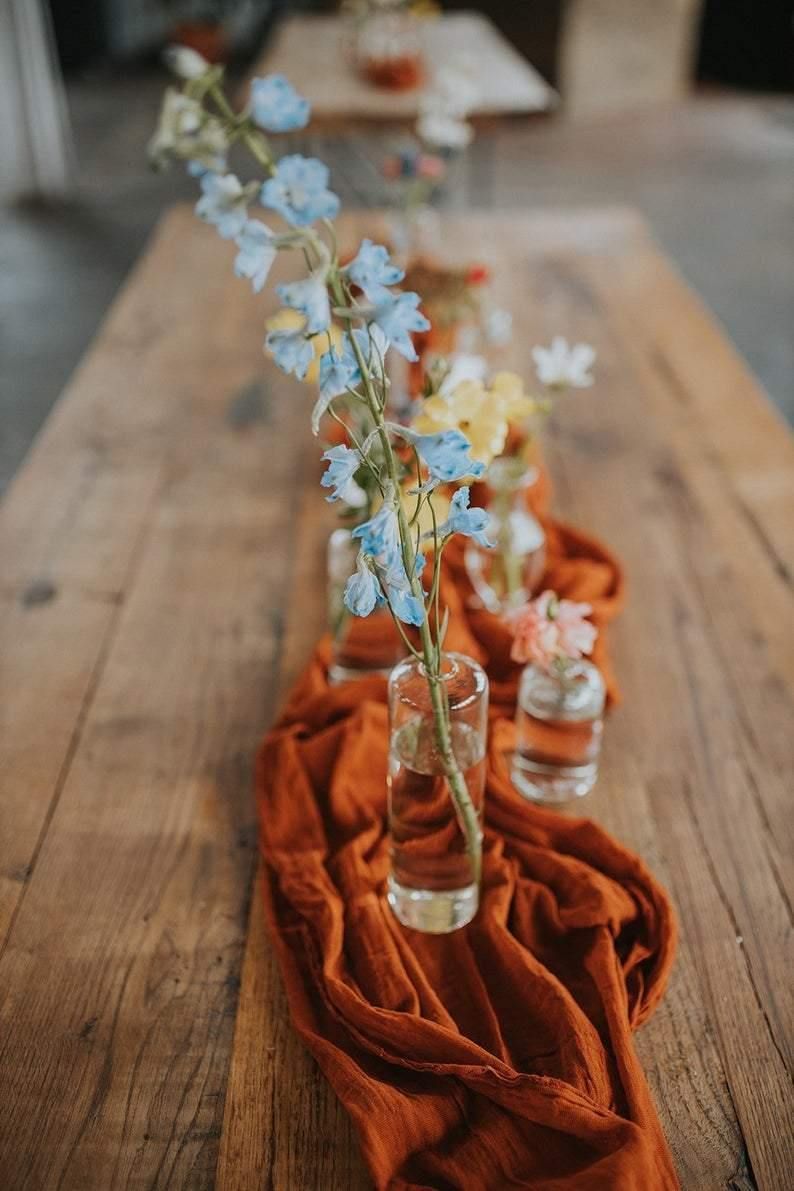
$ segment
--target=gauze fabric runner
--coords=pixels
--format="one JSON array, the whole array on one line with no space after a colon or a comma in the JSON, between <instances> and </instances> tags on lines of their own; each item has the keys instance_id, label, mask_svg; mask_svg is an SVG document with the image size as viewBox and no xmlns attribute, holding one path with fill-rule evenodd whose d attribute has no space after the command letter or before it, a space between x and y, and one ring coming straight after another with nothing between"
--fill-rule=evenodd
<instances>
[{"instance_id":1,"label":"gauze fabric runner","mask_svg":"<svg viewBox=\"0 0 794 1191\"><path fill-rule=\"evenodd\" d=\"M260 752L257 773L267 910L295 1026L354 1120L376 1188L394 1191L497 1191L502 1188L532 1188L538 1191L648 1191L678 1187L674 1168L634 1049L630 1032L650 1015L662 994L674 952L675 923L667 898L639 860L595 825L526 803L511 787L508 761L518 669L509 659L509 637L494 616L466 607L469 588L452 542L442 594L451 611L447 647L477 657L489 670L492 702L486 797L482 905L474 922L448 936L427 936L399 926L383 897L389 862L386 828L387 709L385 680L370 678L332 688L325 679L331 644L323 640ZM544 519L549 542L546 584L566 597L590 601L601 632L596 659L616 697L603 629L623 597L620 567L605 548L582 534Z\"/></svg>"}]
</instances>

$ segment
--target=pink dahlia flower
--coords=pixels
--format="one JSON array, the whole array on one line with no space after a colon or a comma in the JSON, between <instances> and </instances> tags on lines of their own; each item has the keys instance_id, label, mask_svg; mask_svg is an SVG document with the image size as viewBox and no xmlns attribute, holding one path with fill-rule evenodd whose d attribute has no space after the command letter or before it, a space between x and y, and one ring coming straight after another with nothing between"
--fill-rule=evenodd
<instances>
[{"instance_id":1,"label":"pink dahlia flower","mask_svg":"<svg viewBox=\"0 0 794 1191\"><path fill-rule=\"evenodd\" d=\"M524 664L532 662L547 671L556 660L577 660L592 651L598 631L587 618L592 612L591 605L558 598L553 591L547 590L536 599L507 614L505 619L514 636L511 655L514 661Z\"/></svg>"}]
</instances>

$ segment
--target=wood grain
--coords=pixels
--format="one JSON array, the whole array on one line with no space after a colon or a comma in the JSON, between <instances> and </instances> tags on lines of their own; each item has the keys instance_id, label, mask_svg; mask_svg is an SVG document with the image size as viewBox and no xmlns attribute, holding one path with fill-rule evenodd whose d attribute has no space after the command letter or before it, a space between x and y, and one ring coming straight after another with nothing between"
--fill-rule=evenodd
<instances>
[{"instance_id":1,"label":"wood grain","mask_svg":"<svg viewBox=\"0 0 794 1191\"><path fill-rule=\"evenodd\" d=\"M251 761L261 727L272 715L289 556L284 528L304 489L293 447L305 436L308 401L296 400L261 357L262 313L230 274L230 249L179 210L166 223L2 508L4 628L2 751L4 755L0 857L6 941L0 964L0 1168L3 1188L207 1187L213 1184L255 856Z\"/></svg>"},{"instance_id":2,"label":"wood grain","mask_svg":"<svg viewBox=\"0 0 794 1191\"><path fill-rule=\"evenodd\" d=\"M330 517L317 489L316 447L306 430L310 395L261 359L263 309L230 274L230 249L180 209L165 222L0 509L0 751L0 1182L11 1191L143 1187L353 1191L370 1185L350 1123L291 1029L275 961L262 926L250 764L259 739L324 623L324 548ZM499 363L531 374L530 347L558 330L593 342L600 354L595 388L561 401L546 440L558 513L609 540L628 566L629 604L611 637L626 698L608 726L602 779L586 810L642 855L673 894L682 924L681 948L669 994L637 1042L686 1191L788 1189L794 1162L791 983L794 826L789 808L794 657L792 614L794 445L710 315L680 281L630 210L504 216L444 215L442 251L452 260L479 259L492 266L497 300L516 314L515 339ZM362 213L343 221L343 242L378 232L378 216Z\"/></svg>"}]
</instances>

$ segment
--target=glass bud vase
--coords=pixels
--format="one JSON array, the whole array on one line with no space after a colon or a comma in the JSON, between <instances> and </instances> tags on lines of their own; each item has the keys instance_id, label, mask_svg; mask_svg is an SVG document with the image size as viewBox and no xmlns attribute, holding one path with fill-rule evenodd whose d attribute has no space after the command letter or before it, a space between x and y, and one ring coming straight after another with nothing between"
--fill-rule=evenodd
<instances>
[{"instance_id":1,"label":"glass bud vase","mask_svg":"<svg viewBox=\"0 0 794 1191\"><path fill-rule=\"evenodd\" d=\"M393 669L389 682L389 719L390 741L388 786L391 841L391 870L388 882L388 900L395 915L402 924L431 934L448 933L468 923L478 911L479 883L463 827L443 765L434 708L423 664L410 657ZM442 658L441 696L447 708L452 748L475 811L477 857L480 851L485 780L488 691L488 678L476 661L451 652Z\"/></svg>"},{"instance_id":2,"label":"glass bud vase","mask_svg":"<svg viewBox=\"0 0 794 1191\"><path fill-rule=\"evenodd\" d=\"M568 662L564 669L547 671L534 665L525 667L520 680L516 714L516 747L512 767L512 781L518 792L530 800L551 803L562 803L587 794L596 782L603 727L605 685L599 670L588 660Z\"/></svg>"},{"instance_id":3,"label":"glass bud vase","mask_svg":"<svg viewBox=\"0 0 794 1191\"><path fill-rule=\"evenodd\" d=\"M499 457L488 468L487 481L491 494L487 509L489 515L488 536L496 549L486 551L472 543L466 548L465 561L467 574L476 594L486 609L498 615L526 603L536 591L544 573L546 553L546 537L542 526L527 505L526 494L538 477L537 468L518 457Z\"/></svg>"},{"instance_id":4,"label":"glass bud vase","mask_svg":"<svg viewBox=\"0 0 794 1191\"><path fill-rule=\"evenodd\" d=\"M344 591L347 580L355 572L358 546L349 529L337 528L329 537L327 557L328 581L328 609L329 627L332 638L332 654L329 669L329 681L334 684L372 675L388 676L393 666L405 656L406 650L387 608L378 609L366 618L357 617L350 613L344 603Z\"/></svg>"},{"instance_id":5,"label":"glass bud vase","mask_svg":"<svg viewBox=\"0 0 794 1191\"><path fill-rule=\"evenodd\" d=\"M413 90L425 81L425 68L422 47L422 23L406 6L398 4L378 6L357 22L354 34L354 60L359 73L366 81L376 87L396 91Z\"/></svg>"}]
</instances>

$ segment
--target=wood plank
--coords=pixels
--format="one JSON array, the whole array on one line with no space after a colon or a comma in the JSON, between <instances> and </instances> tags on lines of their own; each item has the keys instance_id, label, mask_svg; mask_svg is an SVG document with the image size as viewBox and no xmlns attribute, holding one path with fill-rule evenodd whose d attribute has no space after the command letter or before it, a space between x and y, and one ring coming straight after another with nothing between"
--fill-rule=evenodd
<instances>
[{"instance_id":1,"label":"wood plank","mask_svg":"<svg viewBox=\"0 0 794 1191\"><path fill-rule=\"evenodd\" d=\"M782 739L782 724L791 722L791 692L732 574L747 528L730 496L739 479L727 468L718 472L709 456L714 437L689 425L683 434L676 388L662 384L648 363L666 342L649 333L643 317L652 293L624 292L597 262L566 259L549 264L532 306L548 333L561 313L600 349L599 387L609 402L605 440L604 410L597 400L575 403L554 433L553 474L564 477L565 501L575 519L608 536L628 565L631 603L617 633L618 667L627 690L627 701L612 723L609 755L637 756L639 783L646 789L655 847L637 845L671 889L682 919L682 954L670 996L681 997L682 964L687 980L696 974L696 993L664 1018L672 1029L664 1048L670 1050L685 1023L701 1031L686 1048L687 1074L703 1060L703 1043L713 1050L707 1070L713 1077L717 1053L727 1087L710 1106L702 1098L707 1085L669 1086L670 1072L656 1073L661 1101L675 1106L673 1142L686 1187L710 1187L748 1166L762 1186L785 1187L791 1159L790 1143L776 1149L773 1139L783 1120L793 1125L790 1093L792 1002L788 977L792 960L792 922L780 874L790 870L791 828L782 794L786 770L781 749L772 757L765 741ZM721 517L729 519L718 537L696 500L697 489L719 484ZM609 827L625 786L610 784L608 768L592 810ZM737 1110L739 1151L724 1151L717 1167L722 1131L715 1124L729 1118ZM764 591L775 590L782 577L768 562L754 576ZM691 322L693 301L680 285L677 297L680 321ZM658 1020L640 1037L643 1057L655 1052ZM758 683L740 685L738 667L750 661ZM634 831L624 813L619 835L633 843ZM648 247L634 249L631 266L655 253ZM780 702L772 709L762 693L772 684ZM696 1128L681 1130L682 1102ZM763 424L767 410L759 403L754 422ZM768 806L759 809L759 789L765 791ZM791 623L790 592L784 623Z\"/></svg>"},{"instance_id":2,"label":"wood plank","mask_svg":"<svg viewBox=\"0 0 794 1191\"><path fill-rule=\"evenodd\" d=\"M15 912L85 712L157 494L164 481L165 444L170 451L175 430L186 413L186 394L171 384L169 400L141 401L141 393L156 394L175 351L184 353L191 337L189 292L161 286L161 277L177 271L182 231L189 219L184 211L166 223L109 315L95 346L53 412L0 507L0 658L0 756L0 815L9 827L0 834L0 948Z\"/></svg>"},{"instance_id":3,"label":"wood plank","mask_svg":"<svg viewBox=\"0 0 794 1191\"><path fill-rule=\"evenodd\" d=\"M330 1187L342 1191L371 1186L351 1121L293 1029L275 955L266 933L261 883L265 878L260 865L251 911L218 1163L217 1187L237 1191L261 1191L261 1187ZM311 483L305 489L295 533L296 549L290 581L290 602L285 620L278 693L282 699L306 662L307 648L325 631L325 555L328 536L336 522L332 511L318 496Z\"/></svg>"},{"instance_id":4,"label":"wood plank","mask_svg":"<svg viewBox=\"0 0 794 1191\"><path fill-rule=\"evenodd\" d=\"M600 351L596 387L561 403L546 439L559 513L609 540L628 565L630 605L611 637L627 699L609 723L601 781L585 810L641 853L672 893L683 925L681 948L668 997L637 1040L684 1188L711 1191L717 1186L785 1189L794 1159L791 1084L792 1012L791 827L785 796L791 764L792 602L785 568L769 545L791 506L794 446L756 385L700 304L668 267L634 214L613 212L504 217L445 216L443 249L451 259L467 259L473 243L495 274L496 300L514 310L517 332L503 362L531 375L530 347L559 330L592 341ZM303 1064L288 1068L278 1015L256 990L272 987L272 957L262 950L257 909L250 929L218 1175L220 1188L257 1187L257 1171L289 1173L295 1185L366 1187L366 1176L347 1177L357 1151L345 1128L336 1131L330 1090L318 1112ZM299 568L318 577L324 528L309 505L298 536ZM287 623L285 649L295 658L308 654L312 596ZM298 1070L296 1082L280 1077L277 1126L270 1106L276 1072ZM316 1123L312 1142L303 1134L307 1118ZM371 233L373 216L355 226Z\"/></svg>"},{"instance_id":5,"label":"wood plank","mask_svg":"<svg viewBox=\"0 0 794 1191\"><path fill-rule=\"evenodd\" d=\"M230 248L183 210L171 215L9 496L1 515L10 564L4 596L17 611L8 696L14 711L2 726L11 736L0 843L1 869L27 862L0 965L0 1082L5 1096L0 1122L0 1166L3 1188L170 1186L208 1187L213 1184L255 856L251 761L262 724L272 716L290 542L283 529L304 482L292 447L307 437L307 403L281 397L283 378L261 358L262 313L230 271ZM45 601L30 597L32 581L43 575L56 591Z\"/></svg>"}]
</instances>

